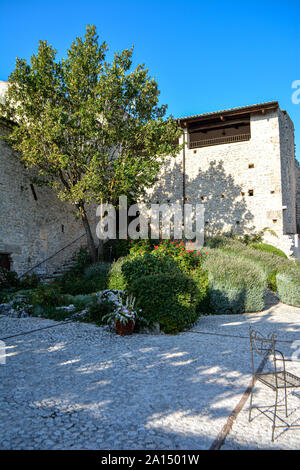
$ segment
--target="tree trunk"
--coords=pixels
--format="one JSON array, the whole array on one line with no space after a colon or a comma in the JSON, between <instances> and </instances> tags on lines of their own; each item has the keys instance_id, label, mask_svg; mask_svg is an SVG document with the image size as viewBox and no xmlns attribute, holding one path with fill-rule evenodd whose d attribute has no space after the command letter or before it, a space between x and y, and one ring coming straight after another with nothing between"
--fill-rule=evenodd
<instances>
[{"instance_id":1,"label":"tree trunk","mask_svg":"<svg viewBox=\"0 0 300 470\"><path fill-rule=\"evenodd\" d=\"M97 251L95 245L94 238L93 238L88 219L85 209L83 205L81 205L80 210L82 222L86 233L87 239L88 248L91 256L91 259L93 263L97 261Z\"/></svg>"},{"instance_id":2,"label":"tree trunk","mask_svg":"<svg viewBox=\"0 0 300 470\"><path fill-rule=\"evenodd\" d=\"M104 257L104 240L100 239L99 238L98 253L98 261L103 261Z\"/></svg>"}]
</instances>

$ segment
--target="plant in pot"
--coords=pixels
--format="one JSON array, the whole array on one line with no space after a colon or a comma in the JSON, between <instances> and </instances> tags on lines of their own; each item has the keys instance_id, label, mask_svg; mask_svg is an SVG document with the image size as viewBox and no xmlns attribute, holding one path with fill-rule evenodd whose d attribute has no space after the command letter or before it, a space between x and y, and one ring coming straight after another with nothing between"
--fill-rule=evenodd
<instances>
[{"instance_id":1,"label":"plant in pot","mask_svg":"<svg viewBox=\"0 0 300 470\"><path fill-rule=\"evenodd\" d=\"M137 319L141 319L140 315L141 309L135 308L135 298L132 296L127 296L125 301L119 296L119 306L113 311L103 317L107 322L109 324L113 323L115 331L120 335L125 335L132 334L134 329L135 325Z\"/></svg>"}]
</instances>

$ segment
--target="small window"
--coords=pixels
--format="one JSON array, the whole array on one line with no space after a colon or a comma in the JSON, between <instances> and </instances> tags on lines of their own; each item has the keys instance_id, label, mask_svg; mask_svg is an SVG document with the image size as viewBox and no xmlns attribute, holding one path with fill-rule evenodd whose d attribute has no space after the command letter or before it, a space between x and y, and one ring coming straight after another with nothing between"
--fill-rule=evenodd
<instances>
[{"instance_id":1,"label":"small window","mask_svg":"<svg viewBox=\"0 0 300 470\"><path fill-rule=\"evenodd\" d=\"M254 191L255 190L252 189L248 190L248 194L249 196L253 196L254 195Z\"/></svg>"},{"instance_id":2,"label":"small window","mask_svg":"<svg viewBox=\"0 0 300 470\"><path fill-rule=\"evenodd\" d=\"M221 198L225 198L225 195L223 194L222 193Z\"/></svg>"},{"instance_id":3,"label":"small window","mask_svg":"<svg viewBox=\"0 0 300 470\"><path fill-rule=\"evenodd\" d=\"M196 154L197 152L197 150L193 150L195 151L192 153Z\"/></svg>"},{"instance_id":4,"label":"small window","mask_svg":"<svg viewBox=\"0 0 300 470\"><path fill-rule=\"evenodd\" d=\"M245 192L242 191L241 194L241 196L245 196Z\"/></svg>"},{"instance_id":5,"label":"small window","mask_svg":"<svg viewBox=\"0 0 300 470\"><path fill-rule=\"evenodd\" d=\"M206 196L201 196L201 200L204 201L206 200Z\"/></svg>"},{"instance_id":6,"label":"small window","mask_svg":"<svg viewBox=\"0 0 300 470\"><path fill-rule=\"evenodd\" d=\"M64 233L64 225L62 223L61 228L62 233Z\"/></svg>"},{"instance_id":7,"label":"small window","mask_svg":"<svg viewBox=\"0 0 300 470\"><path fill-rule=\"evenodd\" d=\"M275 190L271 190L270 192L271 194L275 194Z\"/></svg>"},{"instance_id":8,"label":"small window","mask_svg":"<svg viewBox=\"0 0 300 470\"><path fill-rule=\"evenodd\" d=\"M236 221L236 224L239 225L240 223L240 221Z\"/></svg>"},{"instance_id":9,"label":"small window","mask_svg":"<svg viewBox=\"0 0 300 470\"><path fill-rule=\"evenodd\" d=\"M251 162L248 166L249 170L250 169L254 168L254 164L252 163Z\"/></svg>"},{"instance_id":10,"label":"small window","mask_svg":"<svg viewBox=\"0 0 300 470\"><path fill-rule=\"evenodd\" d=\"M277 223L277 219L273 219L273 222L274 224Z\"/></svg>"}]
</instances>

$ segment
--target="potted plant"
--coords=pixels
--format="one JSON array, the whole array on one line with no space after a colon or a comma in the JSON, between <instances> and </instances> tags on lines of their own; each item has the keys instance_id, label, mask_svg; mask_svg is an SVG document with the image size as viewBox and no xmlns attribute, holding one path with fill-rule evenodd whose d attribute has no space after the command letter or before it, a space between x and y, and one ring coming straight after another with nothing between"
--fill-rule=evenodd
<instances>
[{"instance_id":1,"label":"potted plant","mask_svg":"<svg viewBox=\"0 0 300 470\"><path fill-rule=\"evenodd\" d=\"M120 335L125 335L132 334L134 329L137 318L141 318L139 315L142 309L135 309L134 306L135 302L135 298L131 296L127 296L125 303L119 294L119 304L117 308L112 312L103 317L109 324L113 322L115 331Z\"/></svg>"}]
</instances>

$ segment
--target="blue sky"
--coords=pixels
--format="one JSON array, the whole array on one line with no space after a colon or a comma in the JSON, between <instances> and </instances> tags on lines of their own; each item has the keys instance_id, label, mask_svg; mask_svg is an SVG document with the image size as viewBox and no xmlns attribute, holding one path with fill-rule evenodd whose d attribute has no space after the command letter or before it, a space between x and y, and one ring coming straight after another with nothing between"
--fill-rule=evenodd
<instances>
[{"instance_id":1,"label":"blue sky","mask_svg":"<svg viewBox=\"0 0 300 470\"><path fill-rule=\"evenodd\" d=\"M292 82L300 79L300 0L292 0L205 1L151 0L115 0L111 2L107 0L38 1L34 0L0 0L0 80L7 80L17 56L28 59L36 51L39 39L45 39L57 48L59 57L63 56L75 36L84 36L86 24L96 24L100 39L108 43L111 52L135 46L134 63L145 63L158 82L161 93L161 102L169 105L169 113L176 117L185 116L278 99L281 109L286 109L294 122L298 160L300 160L300 104L292 104Z\"/></svg>"}]
</instances>

